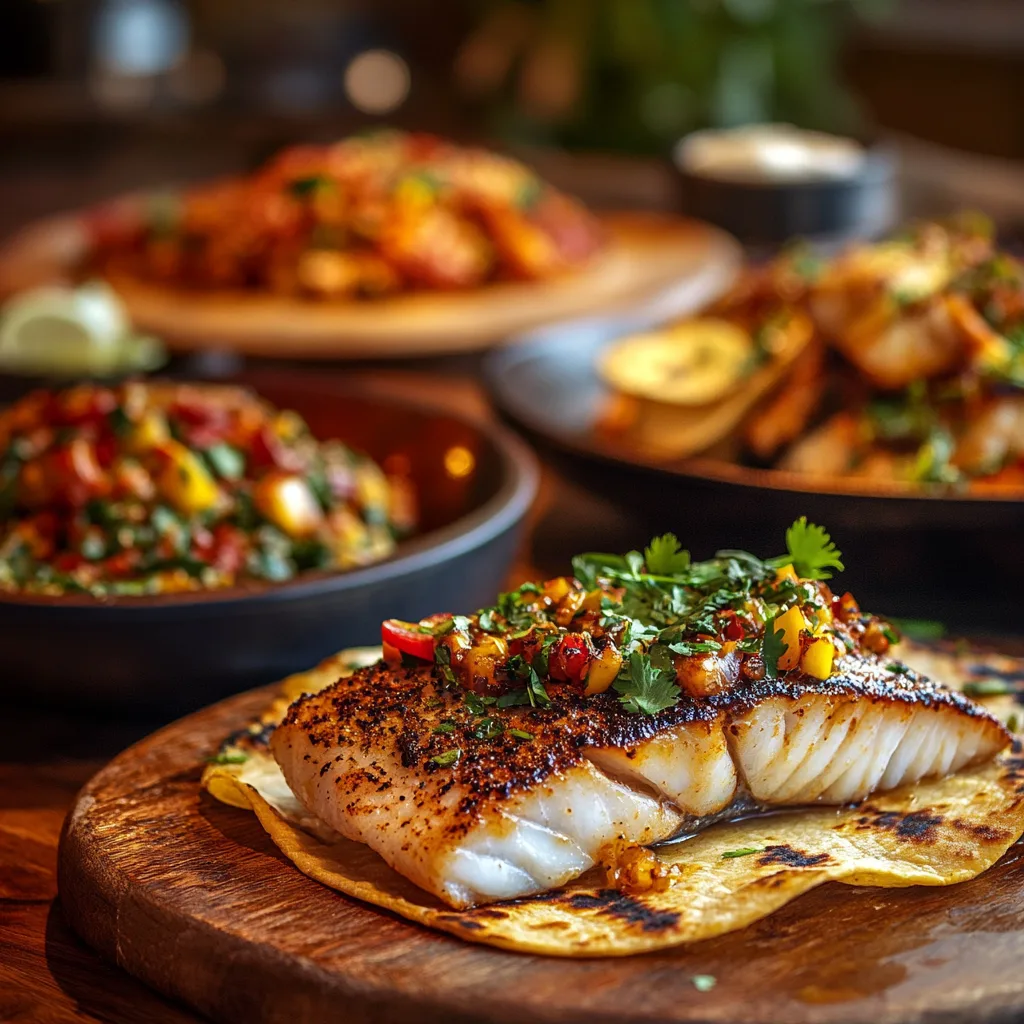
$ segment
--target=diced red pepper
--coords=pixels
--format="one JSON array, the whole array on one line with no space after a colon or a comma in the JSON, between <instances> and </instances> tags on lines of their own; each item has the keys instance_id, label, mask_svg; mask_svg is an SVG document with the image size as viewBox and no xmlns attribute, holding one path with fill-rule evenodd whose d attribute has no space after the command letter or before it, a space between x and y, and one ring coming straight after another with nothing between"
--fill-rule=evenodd
<instances>
[{"instance_id":1,"label":"diced red pepper","mask_svg":"<svg viewBox=\"0 0 1024 1024\"><path fill-rule=\"evenodd\" d=\"M222 523L214 527L213 538L211 564L220 571L231 574L239 573L245 563L248 540L246 534L238 528L230 524Z\"/></svg>"},{"instance_id":2,"label":"diced red pepper","mask_svg":"<svg viewBox=\"0 0 1024 1024\"><path fill-rule=\"evenodd\" d=\"M731 641L738 641L743 639L745 635L744 627L741 621L735 616L731 616L725 622L722 629L723 639Z\"/></svg>"}]
</instances>

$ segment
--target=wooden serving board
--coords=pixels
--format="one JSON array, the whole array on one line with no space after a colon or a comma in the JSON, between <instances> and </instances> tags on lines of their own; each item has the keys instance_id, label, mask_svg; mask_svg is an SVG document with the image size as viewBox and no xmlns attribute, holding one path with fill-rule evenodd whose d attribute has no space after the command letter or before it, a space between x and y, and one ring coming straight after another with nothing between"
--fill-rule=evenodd
<instances>
[{"instance_id":1,"label":"wooden serving board","mask_svg":"<svg viewBox=\"0 0 1024 1024\"><path fill-rule=\"evenodd\" d=\"M378 909L352 901L300 874L274 847L253 815L217 803L197 787L204 761L226 734L253 718L267 702L270 689L238 696L168 726L120 755L83 789L66 821L59 856L60 897L72 927L101 953L150 985L219 1021L294 1024L488 1021L506 1024L686 1021L710 1024L983 1024L1021 1019L1024 1009L1024 848L1016 845L996 867L975 881L947 888L878 889L826 884L744 931L676 950L630 958L569 961L498 951L424 929ZM692 979L705 974L716 978L710 991L698 991Z\"/></svg>"},{"instance_id":2,"label":"wooden serving board","mask_svg":"<svg viewBox=\"0 0 1024 1024\"><path fill-rule=\"evenodd\" d=\"M107 278L123 300L136 328L162 337L174 349L187 351L215 346L253 356L292 358L341 358L404 357L479 350L525 330L552 321L591 314L617 312L655 301L658 313L691 312L718 296L732 281L742 260L742 251L731 235L702 222L664 214L627 213L601 215L610 244L580 270L541 282L501 282L465 292L412 292L374 300L318 301L251 291L189 291L147 282L122 271L111 271ZM90 245L83 216L73 214L33 224L0 247L0 297L40 283L73 278Z\"/></svg>"}]
</instances>

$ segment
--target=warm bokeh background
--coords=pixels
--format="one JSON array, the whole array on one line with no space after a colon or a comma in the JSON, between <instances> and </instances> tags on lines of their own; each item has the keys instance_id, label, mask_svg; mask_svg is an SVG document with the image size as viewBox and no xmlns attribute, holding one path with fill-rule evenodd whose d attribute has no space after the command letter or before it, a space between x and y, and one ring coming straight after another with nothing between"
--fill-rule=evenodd
<instances>
[{"instance_id":1,"label":"warm bokeh background","mask_svg":"<svg viewBox=\"0 0 1024 1024\"><path fill-rule=\"evenodd\" d=\"M695 127L781 119L812 127L899 138L904 154L904 185L913 213L983 196L1004 220L1018 220L1016 160L1024 158L1024 23L1019 0L430 0L6 0L0 7L0 232L33 216L142 185L188 180L251 164L289 140L330 138L382 121L523 147L559 147L631 158L573 162L541 160L542 169L598 202L667 205L673 196L659 159L678 136Z\"/></svg>"}]
</instances>

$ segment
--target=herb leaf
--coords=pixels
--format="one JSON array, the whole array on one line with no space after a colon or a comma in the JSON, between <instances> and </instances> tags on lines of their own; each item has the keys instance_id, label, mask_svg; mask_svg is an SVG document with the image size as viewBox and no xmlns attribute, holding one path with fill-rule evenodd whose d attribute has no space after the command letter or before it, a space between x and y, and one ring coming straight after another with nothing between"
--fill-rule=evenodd
<instances>
[{"instance_id":1,"label":"herb leaf","mask_svg":"<svg viewBox=\"0 0 1024 1024\"><path fill-rule=\"evenodd\" d=\"M245 763L249 758L247 754L240 752L221 751L216 755L208 759L208 763L218 765L232 765Z\"/></svg>"},{"instance_id":2,"label":"herb leaf","mask_svg":"<svg viewBox=\"0 0 1024 1024\"><path fill-rule=\"evenodd\" d=\"M1013 691L1010 685L1006 680L995 678L984 678L965 682L962 687L963 693L969 696L983 697L1009 694Z\"/></svg>"},{"instance_id":3,"label":"herb leaf","mask_svg":"<svg viewBox=\"0 0 1024 1024\"><path fill-rule=\"evenodd\" d=\"M674 706L680 699L680 690L667 674L653 666L649 657L637 650L629 655L628 669L618 677L613 685L625 710L630 712L651 715Z\"/></svg>"},{"instance_id":4,"label":"herb leaf","mask_svg":"<svg viewBox=\"0 0 1024 1024\"><path fill-rule=\"evenodd\" d=\"M778 675L778 662L787 649L784 640L785 635L783 630L775 628L775 619L774 617L765 624L765 631L761 649L761 654L765 667L766 678L775 679Z\"/></svg>"},{"instance_id":5,"label":"herb leaf","mask_svg":"<svg viewBox=\"0 0 1024 1024\"><path fill-rule=\"evenodd\" d=\"M789 559L798 575L803 578L826 580L832 577L831 568L843 571L844 566L841 560L841 554L825 529L807 521L806 516L802 516L786 530L786 540Z\"/></svg>"},{"instance_id":6,"label":"herb leaf","mask_svg":"<svg viewBox=\"0 0 1024 1024\"><path fill-rule=\"evenodd\" d=\"M429 759L431 763L444 767L451 766L457 763L460 758L462 753L461 748L455 747Z\"/></svg>"},{"instance_id":7,"label":"herb leaf","mask_svg":"<svg viewBox=\"0 0 1024 1024\"><path fill-rule=\"evenodd\" d=\"M655 575L666 576L676 575L685 572L690 566L690 556L688 551L683 550L680 543L674 534L667 533L659 537L654 538L644 550L644 561L648 573Z\"/></svg>"},{"instance_id":8,"label":"herb leaf","mask_svg":"<svg viewBox=\"0 0 1024 1024\"><path fill-rule=\"evenodd\" d=\"M763 852L763 848L742 848L734 850L726 851L721 854L721 859L732 859L739 858Z\"/></svg>"}]
</instances>

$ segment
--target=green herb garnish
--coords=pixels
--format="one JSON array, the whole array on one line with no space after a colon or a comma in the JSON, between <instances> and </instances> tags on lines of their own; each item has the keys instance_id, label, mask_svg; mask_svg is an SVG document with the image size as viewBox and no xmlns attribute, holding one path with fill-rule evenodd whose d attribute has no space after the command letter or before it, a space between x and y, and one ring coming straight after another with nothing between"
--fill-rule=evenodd
<instances>
[{"instance_id":1,"label":"green herb garnish","mask_svg":"<svg viewBox=\"0 0 1024 1024\"><path fill-rule=\"evenodd\" d=\"M743 848L724 852L721 855L721 859L732 859L744 857L763 852L763 848Z\"/></svg>"},{"instance_id":2,"label":"green herb garnish","mask_svg":"<svg viewBox=\"0 0 1024 1024\"><path fill-rule=\"evenodd\" d=\"M675 575L684 572L689 568L691 560L688 551L682 549L679 540L671 533L667 533L659 537L653 539L644 551L644 563L648 573L661 576Z\"/></svg>"},{"instance_id":3,"label":"green herb garnish","mask_svg":"<svg viewBox=\"0 0 1024 1024\"><path fill-rule=\"evenodd\" d=\"M964 694L974 697L980 697L1004 695L1012 693L1013 689L1007 681L999 678L989 677L965 682L962 688Z\"/></svg>"},{"instance_id":4,"label":"green herb garnish","mask_svg":"<svg viewBox=\"0 0 1024 1024\"><path fill-rule=\"evenodd\" d=\"M236 480L242 477L245 469L245 456L240 450L226 443L221 442L213 445L203 451L205 459L216 475L225 480Z\"/></svg>"},{"instance_id":5,"label":"green herb garnish","mask_svg":"<svg viewBox=\"0 0 1024 1024\"><path fill-rule=\"evenodd\" d=\"M825 580L832 578L831 569L844 570L841 554L825 529L807 521L806 516L802 516L787 529L786 538L788 557L798 576L808 579ZM779 559L774 559L772 563L777 563Z\"/></svg>"},{"instance_id":6,"label":"green herb garnish","mask_svg":"<svg viewBox=\"0 0 1024 1024\"><path fill-rule=\"evenodd\" d=\"M768 679L775 679L778 675L778 662L786 650L785 635L783 630L775 628L775 618L773 617L766 623L761 648L761 654L765 667L765 673Z\"/></svg>"},{"instance_id":7,"label":"green herb garnish","mask_svg":"<svg viewBox=\"0 0 1024 1024\"><path fill-rule=\"evenodd\" d=\"M697 991L704 993L711 991L717 985L717 979L711 975L702 974L698 975L694 975L691 979L692 984Z\"/></svg>"},{"instance_id":8,"label":"green herb garnish","mask_svg":"<svg viewBox=\"0 0 1024 1024\"><path fill-rule=\"evenodd\" d=\"M443 767L451 766L457 763L460 758L462 753L461 748L456 747L446 751L429 759L430 763Z\"/></svg>"},{"instance_id":9,"label":"green herb garnish","mask_svg":"<svg viewBox=\"0 0 1024 1024\"><path fill-rule=\"evenodd\" d=\"M654 667L649 657L635 650L630 655L625 667L613 684L614 688L620 695L620 702L627 711L652 715L672 707L680 700L680 691L670 676L662 670Z\"/></svg>"},{"instance_id":10,"label":"green herb garnish","mask_svg":"<svg viewBox=\"0 0 1024 1024\"><path fill-rule=\"evenodd\" d=\"M218 765L229 765L245 763L250 757L244 753L234 753L223 751L208 759L207 763Z\"/></svg>"}]
</instances>

